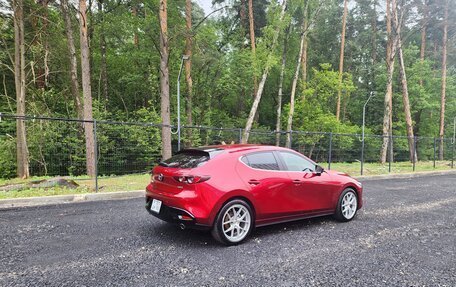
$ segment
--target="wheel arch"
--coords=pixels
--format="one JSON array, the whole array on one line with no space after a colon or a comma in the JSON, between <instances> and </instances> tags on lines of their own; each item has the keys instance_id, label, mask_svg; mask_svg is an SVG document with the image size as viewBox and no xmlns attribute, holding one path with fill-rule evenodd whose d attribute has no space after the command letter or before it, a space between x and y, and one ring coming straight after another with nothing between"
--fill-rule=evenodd
<instances>
[{"instance_id":1,"label":"wheel arch","mask_svg":"<svg viewBox=\"0 0 456 287\"><path fill-rule=\"evenodd\" d=\"M249 196L247 192L242 190L237 190L226 194L225 196L221 198L212 211L210 217L210 225L213 226L215 221L215 219L222 208L229 202L233 200L238 199L245 201L249 206L251 208L253 215L252 213L253 218L252 223L255 224L256 215L256 211L255 207L254 200L251 196Z\"/></svg>"}]
</instances>

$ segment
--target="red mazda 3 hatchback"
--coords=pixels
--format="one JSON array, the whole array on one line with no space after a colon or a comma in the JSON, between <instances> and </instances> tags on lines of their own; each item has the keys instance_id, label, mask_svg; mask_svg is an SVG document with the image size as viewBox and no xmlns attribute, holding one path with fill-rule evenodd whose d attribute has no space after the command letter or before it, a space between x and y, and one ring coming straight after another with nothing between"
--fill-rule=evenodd
<instances>
[{"instance_id":1,"label":"red mazda 3 hatchback","mask_svg":"<svg viewBox=\"0 0 456 287\"><path fill-rule=\"evenodd\" d=\"M162 162L152 170L152 179L146 190L146 209L153 215L163 220L178 224L183 228L187 227L211 230L213 236L217 241L229 245L238 244L248 237L254 227L307 218L332 214L338 221L348 221L354 218L356 213L362 206L362 184L344 173L333 171L327 171L308 158L299 153L289 149L272 146L250 145L219 145L182 150L171 158Z\"/></svg>"}]
</instances>

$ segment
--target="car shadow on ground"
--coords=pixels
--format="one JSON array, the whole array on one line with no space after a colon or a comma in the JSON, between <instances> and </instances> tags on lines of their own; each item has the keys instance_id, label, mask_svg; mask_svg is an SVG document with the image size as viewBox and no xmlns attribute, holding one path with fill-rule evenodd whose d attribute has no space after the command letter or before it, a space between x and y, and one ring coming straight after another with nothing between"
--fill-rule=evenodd
<instances>
[{"instance_id":1,"label":"car shadow on ground","mask_svg":"<svg viewBox=\"0 0 456 287\"><path fill-rule=\"evenodd\" d=\"M224 246L217 242L212 237L210 231L195 230L189 228L182 230L176 225L160 221L153 219L153 222L149 221L144 224L139 231L139 235L146 241L155 244L159 242L164 242L168 244L182 245L194 247L202 246L206 247L217 247ZM325 224L337 223L332 216L324 216L322 217L318 217L282 223L255 228L251 237L246 240L246 242L250 241L255 238L261 239L280 234L285 231L301 231L310 230Z\"/></svg>"},{"instance_id":2,"label":"car shadow on ground","mask_svg":"<svg viewBox=\"0 0 456 287\"><path fill-rule=\"evenodd\" d=\"M330 223L334 223L337 221L331 216L320 216L322 217L317 217L306 219L299 220L280 223L275 224L261 227L257 227L255 231L255 235L261 236L265 234L271 234L280 232L285 229L290 230L296 230L296 231L315 228L323 224Z\"/></svg>"}]
</instances>

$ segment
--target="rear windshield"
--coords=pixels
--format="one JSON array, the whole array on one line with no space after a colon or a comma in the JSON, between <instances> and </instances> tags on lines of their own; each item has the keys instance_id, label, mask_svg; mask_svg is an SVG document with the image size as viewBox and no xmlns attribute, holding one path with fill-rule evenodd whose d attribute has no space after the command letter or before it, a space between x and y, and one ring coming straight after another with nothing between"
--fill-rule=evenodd
<instances>
[{"instance_id":1,"label":"rear windshield","mask_svg":"<svg viewBox=\"0 0 456 287\"><path fill-rule=\"evenodd\" d=\"M162 166L176 168L180 168L189 169L198 167L203 165L212 158L224 150L218 149L213 149L209 150L184 150L178 153L172 157L159 163L159 165Z\"/></svg>"}]
</instances>

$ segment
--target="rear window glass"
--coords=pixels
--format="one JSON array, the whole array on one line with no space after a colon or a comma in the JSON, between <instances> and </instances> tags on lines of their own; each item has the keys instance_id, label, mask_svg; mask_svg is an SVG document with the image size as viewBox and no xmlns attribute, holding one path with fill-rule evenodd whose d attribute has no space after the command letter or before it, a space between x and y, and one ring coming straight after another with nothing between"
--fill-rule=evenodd
<instances>
[{"instance_id":1,"label":"rear window glass","mask_svg":"<svg viewBox=\"0 0 456 287\"><path fill-rule=\"evenodd\" d=\"M261 152L259 153L255 153L249 154L242 158L241 160L248 165L253 168L259 169L270 170L280 170L278 163L272 152Z\"/></svg>"},{"instance_id":2,"label":"rear window glass","mask_svg":"<svg viewBox=\"0 0 456 287\"><path fill-rule=\"evenodd\" d=\"M213 149L208 151L202 150L185 150L178 153L172 157L166 160L162 161L159 165L167 167L189 169L198 167L203 165L212 158L223 151L221 150L217 150Z\"/></svg>"}]
</instances>

